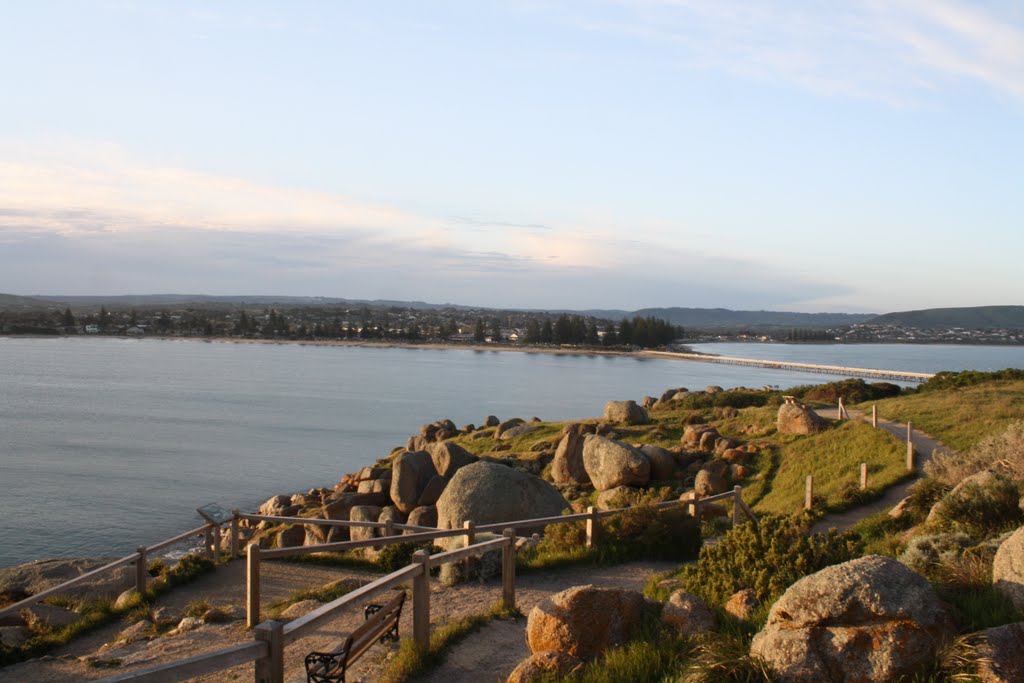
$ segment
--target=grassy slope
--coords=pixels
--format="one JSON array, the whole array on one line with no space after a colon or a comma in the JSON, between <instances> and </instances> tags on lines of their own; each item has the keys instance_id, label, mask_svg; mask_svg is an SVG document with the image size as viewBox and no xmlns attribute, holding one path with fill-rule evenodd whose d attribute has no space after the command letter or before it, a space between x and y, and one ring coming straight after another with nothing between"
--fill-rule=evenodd
<instances>
[{"instance_id":1,"label":"grassy slope","mask_svg":"<svg viewBox=\"0 0 1024 683\"><path fill-rule=\"evenodd\" d=\"M869 490L879 490L895 483L906 475L904 446L887 433L856 421L849 421L820 434L803 437L782 445L778 449L776 470L766 478L764 495L756 504L756 511L763 513L792 514L802 509L807 475L814 475L814 496L828 509L840 509L854 502L848 494L859 486L859 466L862 461L868 463Z\"/></svg>"},{"instance_id":2,"label":"grassy slope","mask_svg":"<svg viewBox=\"0 0 1024 683\"><path fill-rule=\"evenodd\" d=\"M744 499L759 512L792 513L799 511L803 505L806 475L814 474L817 503L829 509L842 509L855 503L860 462L869 464L869 494L897 482L905 475L903 445L889 435L861 423L849 422L820 434L800 437L779 435L775 431L776 407L741 409L735 417L711 420L722 434L738 441L768 444L751 463L756 476L740 482L744 489ZM476 454L530 460L539 455L530 448L545 440L553 447L557 443L563 423L541 423L538 430L508 442L496 442L491 438L475 439L460 437L454 440ZM630 427L617 427L618 439L625 442L655 444L668 447L678 445L683 431L683 418L694 411L678 408L653 412L653 424ZM510 446L509 450L491 451L496 447ZM685 488L688 482L676 482ZM703 411L709 418L713 411Z\"/></svg>"},{"instance_id":3,"label":"grassy slope","mask_svg":"<svg viewBox=\"0 0 1024 683\"><path fill-rule=\"evenodd\" d=\"M1019 420L1024 413L1024 381L998 381L963 388L917 394L877 401L879 417L902 421L911 420L915 427L937 438L954 449L966 450L986 436L1000 432L1012 421ZM869 413L872 404L862 404L856 408Z\"/></svg>"}]
</instances>

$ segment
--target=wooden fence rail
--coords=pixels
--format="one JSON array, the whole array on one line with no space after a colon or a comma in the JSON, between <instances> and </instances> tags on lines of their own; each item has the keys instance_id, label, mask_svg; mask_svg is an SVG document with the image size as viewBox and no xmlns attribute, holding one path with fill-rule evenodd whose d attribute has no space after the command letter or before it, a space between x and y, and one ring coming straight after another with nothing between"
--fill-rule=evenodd
<instances>
[{"instance_id":1,"label":"wooden fence rail","mask_svg":"<svg viewBox=\"0 0 1024 683\"><path fill-rule=\"evenodd\" d=\"M465 535L469 540L478 532L502 529L502 537L431 555L422 549L414 553L411 564L352 591L286 624L276 621L268 621L254 625L254 641L104 679L99 683L118 683L129 681L144 683L164 683L212 673L253 661L255 683L284 683L284 649L326 622L337 617L342 610L376 595L411 582L413 614L413 639L419 649L425 652L429 646L430 594L429 582L431 568L501 549L502 604L509 609L515 608L515 556L524 541L517 536L516 529L585 520L588 527L588 546L592 543L591 525L599 520L634 508L622 508L600 511L592 507L585 513L476 526L471 523L462 528L320 545L262 551L256 543L248 545L249 621L258 618L259 564L263 558L292 556L345 546L363 547ZM742 499L742 488L737 486L731 491L701 499L668 501L654 505L660 510L685 503L699 514L701 506L731 498L733 502L733 524L739 524L745 516L756 524L756 517ZM298 518L305 524L339 521ZM260 521L279 521L279 517ZM530 542L536 542L539 536L535 535Z\"/></svg>"},{"instance_id":2,"label":"wooden fence rail","mask_svg":"<svg viewBox=\"0 0 1024 683\"><path fill-rule=\"evenodd\" d=\"M103 573L131 564L135 564L135 590L142 594L146 589L148 574L147 558L154 553L194 536L202 534L208 537L215 525L207 524L150 546L139 546L135 553L122 557L70 580L35 594L0 610L0 618L18 613L22 609L29 607L53 595L61 593ZM212 544L206 543L206 554L215 554Z\"/></svg>"}]
</instances>

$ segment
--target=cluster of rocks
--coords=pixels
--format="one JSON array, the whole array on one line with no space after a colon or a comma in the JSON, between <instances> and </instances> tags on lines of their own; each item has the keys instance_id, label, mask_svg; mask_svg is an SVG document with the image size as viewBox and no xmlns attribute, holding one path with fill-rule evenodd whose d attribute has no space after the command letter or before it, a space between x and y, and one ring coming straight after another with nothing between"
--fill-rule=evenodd
<instances>
[{"instance_id":1,"label":"cluster of rocks","mask_svg":"<svg viewBox=\"0 0 1024 683\"><path fill-rule=\"evenodd\" d=\"M615 433L607 423L628 424L642 424L650 421L646 409L632 401L614 401L606 404L603 423L571 423L564 426L551 466L551 480L559 486L593 486L598 492L598 507L607 508L619 503L639 499L643 488L654 482L680 482L692 480L697 495L702 497L726 492L734 483L751 475L750 460L760 449L755 445L741 445L720 435L715 427L707 425L690 425L685 428L680 445L671 448L639 443L630 444L614 439Z\"/></svg>"},{"instance_id":2,"label":"cluster of rocks","mask_svg":"<svg viewBox=\"0 0 1024 683\"><path fill-rule=\"evenodd\" d=\"M752 640L749 655L762 661L780 682L833 681L844 683L880 683L911 678L933 665L937 656L957 635L952 613L922 576L893 558L870 555L823 569L796 582L771 606L765 626ZM716 612L700 598L681 589L677 578L660 583L658 587L673 591L664 604L648 600L635 591L587 586L572 587L541 602L531 611L525 632L532 655L510 674L508 683L517 683L570 674L612 647L625 643L639 632L645 614L657 612L662 623L687 636L719 630ZM987 683L1008 683L1024 681L1024 622L987 629L972 635L978 679ZM1024 526L1000 544L993 567L993 585L1018 608L1024 610ZM752 589L735 593L722 608L739 620L748 620L760 606Z\"/></svg>"},{"instance_id":3,"label":"cluster of rocks","mask_svg":"<svg viewBox=\"0 0 1024 683\"><path fill-rule=\"evenodd\" d=\"M469 519L479 524L532 517L557 515L569 505L556 489L539 478L514 469L502 460L476 456L450 440L454 436L470 434L506 441L537 429L538 417L528 422L520 418L503 421L492 415L487 417L481 430L469 424L459 429L449 420L440 420L422 427L419 434L410 438L405 449L397 449L388 458L389 467L366 467L356 473L345 475L333 489L314 489L305 494L275 496L262 505L258 513L267 516L298 516L302 518L378 522L422 527L457 528ZM286 547L366 539L387 533L384 528L329 526L300 523L282 526L262 521L257 528L257 540L263 546ZM393 534L412 534L416 531L392 529Z\"/></svg>"}]
</instances>

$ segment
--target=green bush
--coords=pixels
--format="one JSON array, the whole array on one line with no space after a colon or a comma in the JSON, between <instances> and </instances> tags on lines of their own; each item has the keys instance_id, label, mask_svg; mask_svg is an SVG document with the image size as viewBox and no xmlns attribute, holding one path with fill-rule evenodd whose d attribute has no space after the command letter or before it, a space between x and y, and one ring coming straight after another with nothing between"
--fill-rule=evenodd
<instances>
[{"instance_id":1,"label":"green bush","mask_svg":"<svg viewBox=\"0 0 1024 683\"><path fill-rule=\"evenodd\" d=\"M943 565L947 565L962 555L967 548L974 544L974 540L970 536L960 533L950 533L948 534L932 534L913 537L908 543L906 548L900 555L898 559L916 572L930 578Z\"/></svg>"},{"instance_id":2,"label":"green bush","mask_svg":"<svg viewBox=\"0 0 1024 683\"><path fill-rule=\"evenodd\" d=\"M860 541L851 533L838 534L834 529L827 534L807 535L806 524L790 517L764 515L757 525L743 524L724 535L718 543L701 549L698 563L683 568L679 576L691 592L701 595L712 604L721 605L740 589L753 588L762 604L770 602L798 579L828 566L846 561L858 555Z\"/></svg>"},{"instance_id":3,"label":"green bush","mask_svg":"<svg viewBox=\"0 0 1024 683\"><path fill-rule=\"evenodd\" d=\"M905 512L916 524L924 522L933 506L949 492L950 487L937 478L926 476L911 485L908 491L908 500Z\"/></svg>"},{"instance_id":4,"label":"green bush","mask_svg":"<svg viewBox=\"0 0 1024 683\"><path fill-rule=\"evenodd\" d=\"M925 393L953 389L1002 380L1024 380L1024 369L1007 368L1003 370L991 372L983 372L970 370L959 372L944 371L935 374L932 378L918 386L917 393Z\"/></svg>"},{"instance_id":5,"label":"green bush","mask_svg":"<svg viewBox=\"0 0 1024 683\"><path fill-rule=\"evenodd\" d=\"M836 403L840 397L848 404L860 403L898 396L901 392L901 388L897 385L883 382L868 384L862 379L848 379L809 387L803 387L799 397L806 401L813 402Z\"/></svg>"},{"instance_id":6,"label":"green bush","mask_svg":"<svg viewBox=\"0 0 1024 683\"><path fill-rule=\"evenodd\" d=\"M941 499L934 509L934 515L930 524L939 529L963 532L984 538L994 535L1010 527L1019 525L1024 515L1019 505L1020 491L1015 483L999 475L985 475L983 479L965 482Z\"/></svg>"},{"instance_id":7,"label":"green bush","mask_svg":"<svg viewBox=\"0 0 1024 683\"><path fill-rule=\"evenodd\" d=\"M433 546L429 542L423 543L408 542L384 546L378 551L375 562L385 573L390 573L409 565L412 560L412 555L419 550L426 550L430 552L434 552Z\"/></svg>"}]
</instances>

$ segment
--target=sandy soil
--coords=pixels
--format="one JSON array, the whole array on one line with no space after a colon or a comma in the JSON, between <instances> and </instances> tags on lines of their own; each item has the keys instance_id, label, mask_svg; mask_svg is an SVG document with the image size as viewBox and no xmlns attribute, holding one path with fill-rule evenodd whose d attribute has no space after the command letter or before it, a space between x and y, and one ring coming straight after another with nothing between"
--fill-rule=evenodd
<instances>
[{"instance_id":1,"label":"sandy soil","mask_svg":"<svg viewBox=\"0 0 1024 683\"><path fill-rule=\"evenodd\" d=\"M130 624L122 622L106 626L40 659L0 669L0 682L37 683L95 680L247 641L252 637L241 621L222 625L204 625L195 631L100 651ZM442 666L427 679L439 681L477 681L504 680L518 662L529 654L525 642L525 618L494 622L455 647ZM633 563L607 568L574 568L524 574L517 579L517 606L525 614L543 598L571 586L585 584L641 589L650 574L675 569L674 563ZM263 606L290 596L299 589L322 585L344 577L375 578L372 574L352 570L283 563L266 563L262 568ZM180 610L193 600L206 599L215 604L243 607L245 598L244 563L237 560L190 585L163 596L156 604ZM451 618L484 612L500 598L500 582L491 581L448 587L432 584L431 624L440 624ZM305 680L303 658L307 652L331 648L362 621L361 609L352 609L286 649L286 681L297 683ZM373 681L392 650L378 644L354 668L348 681ZM253 665L249 664L196 679L200 681L253 681ZM411 609L405 609L400 627L403 637L411 634ZM118 661L117 667L97 667L89 663L90 657Z\"/></svg>"}]
</instances>

